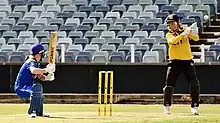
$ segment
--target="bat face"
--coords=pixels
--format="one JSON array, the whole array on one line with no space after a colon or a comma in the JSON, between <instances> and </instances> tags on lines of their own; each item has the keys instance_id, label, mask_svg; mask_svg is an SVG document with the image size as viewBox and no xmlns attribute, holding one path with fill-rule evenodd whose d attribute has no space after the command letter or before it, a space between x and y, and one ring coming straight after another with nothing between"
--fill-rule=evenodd
<instances>
[{"instance_id":1,"label":"bat face","mask_svg":"<svg viewBox=\"0 0 220 123\"><path fill-rule=\"evenodd\" d=\"M56 48L57 36L57 32L51 32L50 37L49 47L48 54L48 63L55 64L56 56Z\"/></svg>"}]
</instances>

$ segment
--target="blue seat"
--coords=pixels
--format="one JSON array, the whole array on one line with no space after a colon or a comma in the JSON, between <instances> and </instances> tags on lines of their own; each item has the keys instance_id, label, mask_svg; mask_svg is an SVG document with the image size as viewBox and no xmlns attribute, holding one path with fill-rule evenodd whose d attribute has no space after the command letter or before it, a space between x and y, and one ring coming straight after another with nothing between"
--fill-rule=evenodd
<instances>
[{"instance_id":1,"label":"blue seat","mask_svg":"<svg viewBox=\"0 0 220 123\"><path fill-rule=\"evenodd\" d=\"M78 62L91 62L92 58L92 56L90 52L79 52L76 56L75 61Z\"/></svg>"},{"instance_id":2,"label":"blue seat","mask_svg":"<svg viewBox=\"0 0 220 123\"><path fill-rule=\"evenodd\" d=\"M75 58L77 54L77 52L65 52L65 62L75 62Z\"/></svg>"},{"instance_id":3,"label":"blue seat","mask_svg":"<svg viewBox=\"0 0 220 123\"><path fill-rule=\"evenodd\" d=\"M216 52L214 51L206 51L205 54L205 62L212 62L216 61Z\"/></svg>"},{"instance_id":4,"label":"blue seat","mask_svg":"<svg viewBox=\"0 0 220 123\"><path fill-rule=\"evenodd\" d=\"M143 25L141 29L141 31L147 31L148 33L149 35L151 31L156 31L156 26L154 25Z\"/></svg>"},{"instance_id":5,"label":"blue seat","mask_svg":"<svg viewBox=\"0 0 220 123\"><path fill-rule=\"evenodd\" d=\"M217 57L220 53L220 45L211 45L209 49L209 51L216 51Z\"/></svg>"},{"instance_id":6,"label":"blue seat","mask_svg":"<svg viewBox=\"0 0 220 123\"><path fill-rule=\"evenodd\" d=\"M168 17L169 13L167 12L159 12L156 14L156 18L162 18L162 23L164 23L165 19Z\"/></svg>"},{"instance_id":7,"label":"blue seat","mask_svg":"<svg viewBox=\"0 0 220 123\"><path fill-rule=\"evenodd\" d=\"M178 10L177 6L167 5L164 6L162 6L161 11L162 12L168 12L169 14L173 14L172 13L177 11Z\"/></svg>"},{"instance_id":8,"label":"blue seat","mask_svg":"<svg viewBox=\"0 0 220 123\"><path fill-rule=\"evenodd\" d=\"M136 63L137 62L142 62L142 52L140 51L135 51L134 58ZM126 55L126 60L127 62L131 62L131 52L128 52L127 57Z\"/></svg>"},{"instance_id":9,"label":"blue seat","mask_svg":"<svg viewBox=\"0 0 220 123\"><path fill-rule=\"evenodd\" d=\"M185 24L189 26L195 22L195 18L185 18L180 21L182 22L180 23Z\"/></svg>"},{"instance_id":10,"label":"blue seat","mask_svg":"<svg viewBox=\"0 0 220 123\"><path fill-rule=\"evenodd\" d=\"M112 52L109 57L109 61L112 62L124 62L125 58L125 53L123 52Z\"/></svg>"}]
</instances>

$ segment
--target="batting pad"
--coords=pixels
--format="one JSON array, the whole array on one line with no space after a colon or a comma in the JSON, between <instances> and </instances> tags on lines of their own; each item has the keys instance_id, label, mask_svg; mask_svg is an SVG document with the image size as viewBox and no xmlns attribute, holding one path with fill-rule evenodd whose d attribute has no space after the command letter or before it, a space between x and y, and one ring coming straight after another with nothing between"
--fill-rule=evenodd
<instances>
[{"instance_id":1,"label":"batting pad","mask_svg":"<svg viewBox=\"0 0 220 123\"><path fill-rule=\"evenodd\" d=\"M28 111L29 115L30 114L34 112L38 114L40 111L41 106L42 98L43 89L41 84L39 83L37 83L33 85L32 90L31 96L30 107Z\"/></svg>"}]
</instances>

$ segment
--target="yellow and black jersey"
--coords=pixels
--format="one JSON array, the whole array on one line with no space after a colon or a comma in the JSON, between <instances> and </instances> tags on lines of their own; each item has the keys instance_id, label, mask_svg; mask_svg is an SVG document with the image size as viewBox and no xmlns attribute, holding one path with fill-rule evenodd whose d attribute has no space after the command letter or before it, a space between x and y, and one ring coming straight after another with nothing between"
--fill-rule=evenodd
<instances>
[{"instance_id":1,"label":"yellow and black jersey","mask_svg":"<svg viewBox=\"0 0 220 123\"><path fill-rule=\"evenodd\" d=\"M170 31L166 34L166 38L168 42L169 48L169 59L172 60L189 60L193 59L193 57L190 46L189 39L189 38L195 41L198 41L199 40L199 36L197 35L193 35L191 34L187 37L183 37L185 36L179 35L187 28L181 28L180 27L179 32L174 32Z\"/></svg>"}]
</instances>

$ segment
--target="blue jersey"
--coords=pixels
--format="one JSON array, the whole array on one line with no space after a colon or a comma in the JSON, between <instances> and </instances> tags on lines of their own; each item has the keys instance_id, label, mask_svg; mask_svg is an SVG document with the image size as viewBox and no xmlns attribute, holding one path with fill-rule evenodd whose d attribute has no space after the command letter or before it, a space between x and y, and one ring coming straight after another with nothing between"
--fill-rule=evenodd
<instances>
[{"instance_id":1,"label":"blue jersey","mask_svg":"<svg viewBox=\"0 0 220 123\"><path fill-rule=\"evenodd\" d=\"M36 79L36 75L32 74L30 70L31 65L32 66L36 68L39 68L39 63L32 57L34 56L30 56L28 60L23 64L17 76L17 77L14 88L15 90L19 88L23 88L25 86L33 86L34 82L35 77Z\"/></svg>"}]
</instances>

